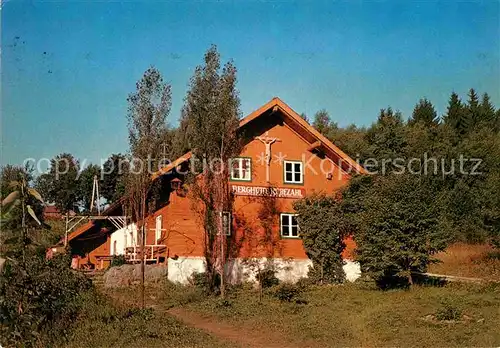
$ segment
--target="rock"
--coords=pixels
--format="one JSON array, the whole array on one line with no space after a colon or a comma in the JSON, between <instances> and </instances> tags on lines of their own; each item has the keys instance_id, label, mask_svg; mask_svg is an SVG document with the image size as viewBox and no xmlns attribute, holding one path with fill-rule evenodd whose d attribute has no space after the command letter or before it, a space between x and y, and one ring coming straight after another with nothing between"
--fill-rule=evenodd
<instances>
[{"instance_id":1,"label":"rock","mask_svg":"<svg viewBox=\"0 0 500 348\"><path fill-rule=\"evenodd\" d=\"M103 277L105 287L122 287L134 284L140 284L141 278L141 266L137 264L135 265L126 264L121 266L113 267L107 270ZM157 283L166 279L167 275L167 267L164 265L145 265L145 283Z\"/></svg>"}]
</instances>

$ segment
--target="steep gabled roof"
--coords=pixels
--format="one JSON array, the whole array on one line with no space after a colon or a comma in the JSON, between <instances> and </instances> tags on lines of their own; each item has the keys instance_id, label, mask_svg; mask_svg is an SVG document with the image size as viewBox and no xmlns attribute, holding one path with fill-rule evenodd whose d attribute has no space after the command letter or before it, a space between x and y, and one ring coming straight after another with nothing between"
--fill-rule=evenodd
<instances>
[{"instance_id":1,"label":"steep gabled roof","mask_svg":"<svg viewBox=\"0 0 500 348\"><path fill-rule=\"evenodd\" d=\"M274 112L279 110L295 127L298 132L305 133L310 144L310 149L320 149L325 152L328 157L336 160L343 170L353 170L357 173L366 173L365 169L340 149L313 127L291 108L278 97L274 97L273 99L248 115L240 121L239 126L240 129L245 127L261 117L268 115L270 110ZM190 151L168 165L162 168L152 176L153 180L160 176L169 172L181 164L189 160L193 154Z\"/></svg>"},{"instance_id":2,"label":"steep gabled roof","mask_svg":"<svg viewBox=\"0 0 500 348\"><path fill-rule=\"evenodd\" d=\"M320 148L331 158L339 159L337 163L341 165L342 169L350 168L357 173L366 173L365 169L362 166L341 150L328 139L313 127L291 108L278 97L274 97L273 99L241 120L239 126L241 128L249 124L258 118L266 114L271 108L273 112L278 110L297 126L299 127L298 131L306 132L309 136L307 137L310 143L311 147Z\"/></svg>"}]
</instances>

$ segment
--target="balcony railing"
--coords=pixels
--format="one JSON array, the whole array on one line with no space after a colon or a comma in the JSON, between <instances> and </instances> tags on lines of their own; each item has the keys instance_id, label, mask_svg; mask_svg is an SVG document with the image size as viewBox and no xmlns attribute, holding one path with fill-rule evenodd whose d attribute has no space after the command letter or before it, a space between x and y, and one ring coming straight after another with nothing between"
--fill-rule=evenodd
<instances>
[{"instance_id":1,"label":"balcony railing","mask_svg":"<svg viewBox=\"0 0 500 348\"><path fill-rule=\"evenodd\" d=\"M146 262L159 262L159 257L166 257L166 245L155 244L153 245L145 245L144 249L145 257ZM139 262L143 260L141 256L141 246L134 246L130 247L125 247L125 259L129 262Z\"/></svg>"}]
</instances>

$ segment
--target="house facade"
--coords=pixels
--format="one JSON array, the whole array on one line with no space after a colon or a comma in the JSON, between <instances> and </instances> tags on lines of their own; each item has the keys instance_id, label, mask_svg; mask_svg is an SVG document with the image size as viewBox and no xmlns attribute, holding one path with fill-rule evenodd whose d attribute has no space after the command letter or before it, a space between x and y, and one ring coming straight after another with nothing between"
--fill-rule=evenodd
<instances>
[{"instance_id":1,"label":"house facade","mask_svg":"<svg viewBox=\"0 0 500 348\"><path fill-rule=\"evenodd\" d=\"M240 131L244 140L241 154L230 161L230 189L234 202L231 211L220 212L223 226L227 259L225 271L230 282L253 279L256 265L270 264L275 268L277 277L283 280L293 281L306 276L312 262L307 258L300 236L300 230L293 207L295 201L313 193L335 193L348 183L352 174L364 172L362 168L310 125L278 97L272 100L240 121ZM151 250L147 257L152 261L163 262L168 266L168 279L182 283L187 281L193 272L202 272L205 268L205 235L201 216L183 175L190 167L193 157L192 153L187 153L154 175L153 180L161 180L161 189L168 197L164 204L146 218L146 246ZM108 233L104 242L110 255L131 255L137 246L137 228L132 224ZM359 266L349 258L353 243L347 240L348 247L344 256L344 269L349 280L353 280L359 276ZM84 257L92 260L92 251Z\"/></svg>"}]
</instances>

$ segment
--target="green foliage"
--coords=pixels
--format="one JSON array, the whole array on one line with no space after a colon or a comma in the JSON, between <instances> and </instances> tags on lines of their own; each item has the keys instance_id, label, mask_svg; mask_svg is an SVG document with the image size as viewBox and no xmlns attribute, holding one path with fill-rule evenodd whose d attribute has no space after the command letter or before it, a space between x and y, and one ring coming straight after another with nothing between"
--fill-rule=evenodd
<instances>
[{"instance_id":1,"label":"green foliage","mask_svg":"<svg viewBox=\"0 0 500 348\"><path fill-rule=\"evenodd\" d=\"M272 288L271 293L273 297L283 302L287 302L298 301L303 293L303 289L300 285L287 282L283 282L278 285Z\"/></svg>"},{"instance_id":2,"label":"green foliage","mask_svg":"<svg viewBox=\"0 0 500 348\"><path fill-rule=\"evenodd\" d=\"M241 145L238 132L240 112L240 101L236 87L237 78L235 66L230 62L226 63L221 70L220 63L220 55L215 45L206 52L204 59L204 65L196 67L192 77L181 116L181 128L185 129L185 134L178 133L182 138L178 140L179 144L191 150L195 158L200 159L214 166L209 170L205 170L201 180L197 180L194 174L187 178L191 185L192 197L198 201L197 206L200 207L198 213L202 218L205 236L204 251L207 267L207 274L212 290L216 284L215 278L219 272L216 268L216 263L224 263L227 256L227 248L225 256L214 253L215 243L225 243L217 237L220 225L219 220L221 211L232 211L233 200L230 193L229 172L226 163L240 153ZM201 172L200 162L195 171Z\"/></svg>"},{"instance_id":3,"label":"green foliage","mask_svg":"<svg viewBox=\"0 0 500 348\"><path fill-rule=\"evenodd\" d=\"M35 227L40 225L43 220L43 208L44 202L39 192L32 187L32 169L27 167L25 168L18 166L7 165L2 167L0 171L0 179L1 193L0 197L1 205L1 219L0 223L3 231L8 231L20 228L24 226L29 227ZM26 214L29 214L29 218Z\"/></svg>"},{"instance_id":4,"label":"green foliage","mask_svg":"<svg viewBox=\"0 0 500 348\"><path fill-rule=\"evenodd\" d=\"M136 91L130 94L127 99L128 105L128 113L127 117L128 121L130 151L133 156L146 161L150 155L153 161L158 158L161 151L163 136L167 128L166 119L170 112L171 106L171 86L164 82L161 74L158 69L151 67L145 71L142 77L136 84ZM144 172L147 168L142 168Z\"/></svg>"},{"instance_id":5,"label":"green foliage","mask_svg":"<svg viewBox=\"0 0 500 348\"><path fill-rule=\"evenodd\" d=\"M126 262L126 260L124 255L114 255L111 261L110 266L111 267L117 267L125 264Z\"/></svg>"},{"instance_id":6,"label":"green foliage","mask_svg":"<svg viewBox=\"0 0 500 348\"><path fill-rule=\"evenodd\" d=\"M462 103L458 95L454 91L451 95L447 109L447 113L444 115L443 119L444 123L448 125L458 133L461 134L465 134L472 125L472 121L465 107Z\"/></svg>"},{"instance_id":7,"label":"green foliage","mask_svg":"<svg viewBox=\"0 0 500 348\"><path fill-rule=\"evenodd\" d=\"M100 178L101 174L101 168L94 164L90 164L84 169L79 173L78 186L80 201L80 209L84 212L90 212L90 208L92 199L92 193L93 189L94 177ZM94 210L93 214L97 212L96 201L96 197L94 197Z\"/></svg>"},{"instance_id":8,"label":"green foliage","mask_svg":"<svg viewBox=\"0 0 500 348\"><path fill-rule=\"evenodd\" d=\"M307 256L313 261L313 266L309 271L308 276L320 283L336 283L344 281L345 275L342 267L343 263L341 255L345 247L343 240L346 234L345 232L346 226L340 210L340 205L338 201L335 197L321 194L314 194L298 201L294 202L294 209L298 213L297 220L300 227L300 234Z\"/></svg>"},{"instance_id":9,"label":"green foliage","mask_svg":"<svg viewBox=\"0 0 500 348\"><path fill-rule=\"evenodd\" d=\"M357 247L357 260L361 263L362 271L369 275L382 287L391 286L394 280L405 279L412 284L412 272L424 272L429 264L434 261L431 255L446 248L448 238L439 227L440 200L436 193L433 183L425 177L416 175L405 174L403 175L380 176L368 181L364 179L365 186L361 192L358 181L351 186L356 192L350 193L348 188L344 203L348 213L356 215L357 229L355 236ZM358 211L351 209L355 204ZM351 198L358 201L350 202Z\"/></svg>"},{"instance_id":10,"label":"green foliage","mask_svg":"<svg viewBox=\"0 0 500 348\"><path fill-rule=\"evenodd\" d=\"M380 160L385 159L393 159L401 157L401 151L406 145L405 130L405 126L403 122L401 113L398 111L394 112L390 107L387 109L382 109L376 122L367 130L366 137L369 144L366 156L372 158ZM365 162L364 164L368 170L372 170L372 164Z\"/></svg>"},{"instance_id":11,"label":"green foliage","mask_svg":"<svg viewBox=\"0 0 500 348\"><path fill-rule=\"evenodd\" d=\"M329 136L330 140L344 152L348 155L355 160L366 158L367 154L369 150L369 144L367 140L366 135L367 130L363 127L358 127L352 124L344 128L337 128L330 131Z\"/></svg>"},{"instance_id":12,"label":"green foliage","mask_svg":"<svg viewBox=\"0 0 500 348\"><path fill-rule=\"evenodd\" d=\"M425 98L419 100L419 103L415 107L412 116L408 122L409 126L417 123L422 123L427 126L437 126L439 122L435 108L429 100Z\"/></svg>"},{"instance_id":13,"label":"green foliage","mask_svg":"<svg viewBox=\"0 0 500 348\"><path fill-rule=\"evenodd\" d=\"M461 307L450 300L444 300L434 314L437 320L445 321L449 321L454 320L454 321L459 320L462 318L462 311Z\"/></svg>"},{"instance_id":14,"label":"green foliage","mask_svg":"<svg viewBox=\"0 0 500 348\"><path fill-rule=\"evenodd\" d=\"M257 273L256 278L262 288L268 288L279 284L279 279L275 276L276 271L271 268L267 267L262 270L257 271Z\"/></svg>"},{"instance_id":15,"label":"green foliage","mask_svg":"<svg viewBox=\"0 0 500 348\"><path fill-rule=\"evenodd\" d=\"M329 113L325 110L324 109L317 112L314 117L313 126L316 129L321 133L326 136L328 136L338 128L337 124L331 120Z\"/></svg>"},{"instance_id":16,"label":"green foliage","mask_svg":"<svg viewBox=\"0 0 500 348\"><path fill-rule=\"evenodd\" d=\"M3 344L18 346L36 346L58 341L76 317L79 311L78 299L79 294L91 288L91 282L82 275L70 269L70 260L68 256L60 255L50 260L46 260L43 253L35 253L29 255L24 263L14 260L9 261L0 280L0 331Z\"/></svg>"},{"instance_id":17,"label":"green foliage","mask_svg":"<svg viewBox=\"0 0 500 348\"><path fill-rule=\"evenodd\" d=\"M125 192L125 176L128 171L128 163L126 157L121 154L112 154L103 165L102 172L103 173L100 191L103 197L110 203L115 202L123 196Z\"/></svg>"},{"instance_id":18,"label":"green foliage","mask_svg":"<svg viewBox=\"0 0 500 348\"><path fill-rule=\"evenodd\" d=\"M80 168L80 163L74 156L68 153L63 153L51 159L49 171L39 176L36 181L36 187L47 202L53 202L60 211L64 213L71 210L78 211L78 206L81 199L81 193L78 179Z\"/></svg>"},{"instance_id":19,"label":"green foliage","mask_svg":"<svg viewBox=\"0 0 500 348\"><path fill-rule=\"evenodd\" d=\"M500 171L500 153L499 112L491 103L488 95L484 94L480 102L475 90L470 90L467 102L462 102L456 93L451 94L447 111L439 124L432 103L426 99L420 99L408 124L403 123L401 114L389 108L382 110L377 121L367 129L353 127L339 128L329 133L329 138L343 150L361 161L370 172L380 175L389 175L409 170L408 164L410 159L420 160L412 164L410 170L420 176L426 176L426 181L433 189L427 193L440 204L437 215L439 230L449 238L456 241L500 243L500 226L499 219L500 213L498 175ZM372 184L370 178L359 180L352 180L350 189L342 194L349 199L342 202L342 210L351 231L355 231L360 223L361 217L358 213L362 207L366 191ZM476 168L478 175L469 175L476 162L469 159L478 159L482 163ZM468 160L461 165L460 158ZM454 173L444 173L454 168ZM396 163L402 160L403 166Z\"/></svg>"},{"instance_id":20,"label":"green foliage","mask_svg":"<svg viewBox=\"0 0 500 348\"><path fill-rule=\"evenodd\" d=\"M194 272L191 276L189 280L189 284L200 290L205 294L215 294L219 293L221 281L220 276L218 273L212 276L206 272Z\"/></svg>"}]
</instances>

